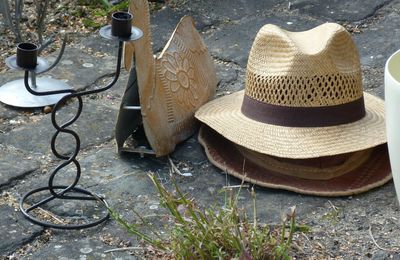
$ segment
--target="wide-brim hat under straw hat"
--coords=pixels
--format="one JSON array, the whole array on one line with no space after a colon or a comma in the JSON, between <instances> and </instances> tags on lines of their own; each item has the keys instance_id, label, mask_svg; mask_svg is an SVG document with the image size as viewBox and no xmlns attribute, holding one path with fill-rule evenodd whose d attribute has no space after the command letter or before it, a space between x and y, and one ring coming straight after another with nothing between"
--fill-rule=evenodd
<instances>
[{"instance_id":1,"label":"wide-brim hat under straw hat","mask_svg":"<svg viewBox=\"0 0 400 260\"><path fill-rule=\"evenodd\" d=\"M307 31L301 32L290 32L269 24L262 27L255 39L248 58L245 90L213 100L200 108L194 116L201 121L234 143L256 152L285 158L302 159L329 156L363 150L386 143L386 137L384 119L384 101L363 91L360 63L358 51L350 35L342 26L332 23L326 23Z\"/></svg>"},{"instance_id":2,"label":"wide-brim hat under straw hat","mask_svg":"<svg viewBox=\"0 0 400 260\"><path fill-rule=\"evenodd\" d=\"M381 185L392 179L386 141L383 100L363 92L361 72L358 51L349 33L340 24L326 23L308 31L300 32L289 32L273 25L266 25L258 32L250 52L247 69L245 90L208 102L197 111L195 116L207 126L203 126L199 136L199 141L205 148L207 156L213 164L230 174L250 182L266 187L284 189L306 194L326 196L342 196L360 193Z\"/></svg>"},{"instance_id":3,"label":"wide-brim hat under straw hat","mask_svg":"<svg viewBox=\"0 0 400 260\"><path fill-rule=\"evenodd\" d=\"M391 173L387 145L383 144L372 148L343 154L306 159L293 159L271 156L266 154L258 153L236 144L228 140L209 127L202 125L199 135L199 141L205 149L206 154L208 158L213 164L227 173L246 181L265 187L279 189L283 189L304 194L322 196L347 196L361 193L380 186L384 184L391 179Z\"/></svg>"}]
</instances>

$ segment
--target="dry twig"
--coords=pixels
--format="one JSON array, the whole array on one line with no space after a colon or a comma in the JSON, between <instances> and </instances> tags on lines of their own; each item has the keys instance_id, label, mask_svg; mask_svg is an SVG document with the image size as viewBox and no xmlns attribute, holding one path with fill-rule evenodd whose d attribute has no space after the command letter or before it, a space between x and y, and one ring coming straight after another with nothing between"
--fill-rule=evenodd
<instances>
[{"instance_id":1,"label":"dry twig","mask_svg":"<svg viewBox=\"0 0 400 260\"><path fill-rule=\"evenodd\" d=\"M246 184L241 184L239 185L231 185L223 186L222 189L226 189L239 188L249 188L250 186Z\"/></svg>"},{"instance_id":2,"label":"dry twig","mask_svg":"<svg viewBox=\"0 0 400 260\"><path fill-rule=\"evenodd\" d=\"M144 248L142 247L125 247L121 248L117 248L104 251L104 253L108 253L120 251L136 250L144 250Z\"/></svg>"},{"instance_id":3,"label":"dry twig","mask_svg":"<svg viewBox=\"0 0 400 260\"><path fill-rule=\"evenodd\" d=\"M43 208L38 207L37 209L46 215L50 216L52 218L58 222L62 224L63 223L65 222L63 221L57 217L52 213L48 211L43 209Z\"/></svg>"},{"instance_id":4,"label":"dry twig","mask_svg":"<svg viewBox=\"0 0 400 260\"><path fill-rule=\"evenodd\" d=\"M185 177L189 177L193 175L190 173L183 173L179 170L170 157L168 157L169 162L171 167L171 172Z\"/></svg>"},{"instance_id":5,"label":"dry twig","mask_svg":"<svg viewBox=\"0 0 400 260\"><path fill-rule=\"evenodd\" d=\"M372 227L370 224L369 229L369 234L374 244L377 248L381 250L390 252L395 253L400 253L400 250L398 249L389 249L381 247L376 241L372 233Z\"/></svg>"},{"instance_id":6,"label":"dry twig","mask_svg":"<svg viewBox=\"0 0 400 260\"><path fill-rule=\"evenodd\" d=\"M337 207L333 205L333 204L329 199L328 201L329 203L335 212L339 212L338 211Z\"/></svg>"}]
</instances>

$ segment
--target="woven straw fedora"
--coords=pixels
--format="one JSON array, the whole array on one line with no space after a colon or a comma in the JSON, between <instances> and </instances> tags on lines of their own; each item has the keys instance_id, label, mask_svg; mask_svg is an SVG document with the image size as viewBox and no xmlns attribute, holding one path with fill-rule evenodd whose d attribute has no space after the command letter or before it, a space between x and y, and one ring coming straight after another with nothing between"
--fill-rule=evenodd
<instances>
[{"instance_id":1,"label":"woven straw fedora","mask_svg":"<svg viewBox=\"0 0 400 260\"><path fill-rule=\"evenodd\" d=\"M307 31L301 32L290 32L270 24L263 26L256 36L250 52L247 66L245 90L237 92L209 102L200 108L195 114L196 118L210 127L230 141L252 151L273 156L295 159L303 159L330 156L364 150L386 143L386 137L384 119L384 101L363 91L361 71L358 51L350 35L342 26L332 23L326 23Z\"/></svg>"},{"instance_id":2,"label":"woven straw fedora","mask_svg":"<svg viewBox=\"0 0 400 260\"><path fill-rule=\"evenodd\" d=\"M387 145L383 144L375 147L360 151L332 156L312 158L313 159L290 159L271 156L249 150L230 141L223 137L215 131L208 127L203 125L199 134L199 141L204 147L208 158L213 164L227 173L246 181L269 188L282 189L309 195L328 196L346 196L361 193L371 189L382 185L391 179L391 173Z\"/></svg>"}]
</instances>

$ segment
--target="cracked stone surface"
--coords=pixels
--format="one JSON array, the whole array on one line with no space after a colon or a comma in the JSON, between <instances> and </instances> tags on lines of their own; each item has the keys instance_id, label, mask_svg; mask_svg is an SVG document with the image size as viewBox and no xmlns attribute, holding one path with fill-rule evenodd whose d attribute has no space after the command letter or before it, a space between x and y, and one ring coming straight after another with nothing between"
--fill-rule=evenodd
<instances>
[{"instance_id":1,"label":"cracked stone surface","mask_svg":"<svg viewBox=\"0 0 400 260\"><path fill-rule=\"evenodd\" d=\"M256 0L238 1L231 1L229 4L229 12L227 9L226 3L222 1L204 0L196 0L187 2L185 6L181 8L185 11L192 12L199 15L220 21L229 20L239 20L244 17L258 15L262 13L267 10L271 9L277 5L282 3L286 3L286 1L280 0L260 1Z\"/></svg>"},{"instance_id":2,"label":"cracked stone surface","mask_svg":"<svg viewBox=\"0 0 400 260\"><path fill-rule=\"evenodd\" d=\"M209 47L211 54L221 60L234 63L244 68L246 67L248 55L253 41L257 33L262 26L269 23L278 25L287 30L302 30L310 29L322 23L321 21L316 20L294 15L289 16L269 14L268 16L251 16L241 19L240 22L233 22L230 24L226 24L222 25L215 30L215 32L209 32L204 35L205 42Z\"/></svg>"},{"instance_id":3,"label":"cracked stone surface","mask_svg":"<svg viewBox=\"0 0 400 260\"><path fill-rule=\"evenodd\" d=\"M191 0L175 7L166 7L151 14L153 49L155 53L161 51L182 16L187 13L193 16L197 26L214 59L218 80L216 98L244 88L248 53L257 32L265 23L272 23L293 31L307 30L325 22L338 22L349 29L359 49L363 75L364 90L383 98L383 77L385 60L399 48L400 0L357 0L353 1L337 0L328 1L308 0L283 1L233 0L229 1ZM84 98L84 111L73 127L80 135L83 148L77 157L82 167L82 174L78 186L105 196L111 207L131 223L139 221L134 212L147 217L159 230L168 230L170 224L161 220L166 213L148 176L152 172L169 188L173 187L173 177L181 189L202 206L222 204L224 199L220 189L227 185L239 185L241 181L222 172L208 161L195 135L176 147L170 158L183 173L191 173L190 178L171 174L168 158L141 157L135 154L117 154L113 136L120 100L125 89L128 73L123 70L119 80L113 88L105 92ZM18 199L27 191L47 184L49 175L60 162L50 152L50 139L54 131L50 119L50 114L44 114L41 109L18 109L0 104L0 234L5 234L11 239L0 239L0 256L17 256L26 259L132 259L141 258L140 252L120 251L106 254L106 250L139 245L137 238L129 234L115 222L111 220L94 228L78 231L45 230L50 234L46 240L43 229L26 221L18 210ZM285 191L256 187L258 218L265 223L279 224L286 208L297 205L297 222L310 226L310 232L296 237L307 242L302 252L298 251L297 259L330 259L400 259L399 252L380 250L371 239L370 231L381 248L396 249L400 243L400 209L392 181L380 187L360 195L335 198L307 196ZM115 67L116 43L104 40L95 33L87 37L77 37L75 45L68 47L59 66L47 75L66 80L76 89L91 89L108 81ZM97 214L96 209L87 204L70 201L64 203L58 200L44 208L62 215L72 215L82 212L75 207L85 208L89 214ZM75 176L74 166L69 166L55 177L55 184L70 185ZM246 187L238 198L239 204L252 213L251 193ZM77 103L69 103L59 111L58 119L62 121L73 116ZM63 135L58 139L57 146L64 151L71 152L73 140ZM20 73L8 71L0 75L0 84L21 77ZM56 57L55 53L49 57L50 62Z\"/></svg>"},{"instance_id":4,"label":"cracked stone surface","mask_svg":"<svg viewBox=\"0 0 400 260\"><path fill-rule=\"evenodd\" d=\"M2 187L10 184L14 180L20 179L39 168L39 164L37 160L32 159L32 155L19 151L15 149L8 148L8 149L0 147L0 192Z\"/></svg>"},{"instance_id":5,"label":"cracked stone surface","mask_svg":"<svg viewBox=\"0 0 400 260\"><path fill-rule=\"evenodd\" d=\"M15 111L10 109L5 105L0 105L0 120L5 121L3 120L11 119L18 115L19 114Z\"/></svg>"},{"instance_id":6,"label":"cracked stone surface","mask_svg":"<svg viewBox=\"0 0 400 260\"><path fill-rule=\"evenodd\" d=\"M45 74L58 79L61 79L75 89L81 89L95 82L100 76L115 72L115 57L107 55L100 57L86 53L87 48L67 48L59 65L47 73ZM48 57L49 62L53 62L56 56Z\"/></svg>"},{"instance_id":7,"label":"cracked stone surface","mask_svg":"<svg viewBox=\"0 0 400 260\"><path fill-rule=\"evenodd\" d=\"M63 239L58 239L54 241L49 242L41 251L28 255L25 259L38 259L59 260L102 259L117 259L126 260L137 259L132 255L128 254L125 252L105 252L108 250L117 248L114 246L107 245L101 241L96 237L91 237L80 239L75 239L71 240L67 237Z\"/></svg>"},{"instance_id":8,"label":"cracked stone surface","mask_svg":"<svg viewBox=\"0 0 400 260\"><path fill-rule=\"evenodd\" d=\"M0 255L6 255L12 252L23 245L31 241L41 233L43 229L26 221L22 216L20 212L13 207L4 204L0 204L0 211L2 216L0 219L0 227L1 231L2 239L0 239Z\"/></svg>"},{"instance_id":9,"label":"cracked stone surface","mask_svg":"<svg viewBox=\"0 0 400 260\"><path fill-rule=\"evenodd\" d=\"M388 59L390 55L400 48L400 42L393 40L394 35L398 35L400 33L400 29L395 25L400 22L400 19L398 15L400 9L400 5L396 0L390 4L384 7L379 14L377 21L368 26L363 33L356 35L355 40L359 48L362 64L370 67L379 68L383 68L387 59Z\"/></svg>"},{"instance_id":10,"label":"cracked stone surface","mask_svg":"<svg viewBox=\"0 0 400 260\"><path fill-rule=\"evenodd\" d=\"M345 0L324 1L312 0L296 0L292 2L291 7L294 10L298 9L301 13L308 14L315 17L319 18L326 19L333 21L348 21L353 22L368 18L368 17L373 16L378 9L387 4L393 0L366 1L360 0L349 1Z\"/></svg>"},{"instance_id":11,"label":"cracked stone surface","mask_svg":"<svg viewBox=\"0 0 400 260\"><path fill-rule=\"evenodd\" d=\"M81 141L81 148L101 144L104 140L108 140L112 138L117 112L116 110L112 109L85 101L85 103L81 117L71 126L73 130L79 133ZM50 141L55 131L51 123L50 114L39 118L34 122L20 126L6 133L0 135L0 143L12 146L22 150L31 151L42 154L47 154L51 152ZM56 144L57 149L61 152L69 153L75 149L75 140L72 136L65 134L60 134L60 138L57 139ZM60 109L60 114L58 119L59 124L69 118L72 118L76 113L75 107L68 106Z\"/></svg>"},{"instance_id":12,"label":"cracked stone surface","mask_svg":"<svg viewBox=\"0 0 400 260\"><path fill-rule=\"evenodd\" d=\"M153 52L156 53L162 51L167 42L172 34L177 24L180 20L182 16L180 13L175 13L171 8L167 7L150 16L153 47Z\"/></svg>"}]
</instances>

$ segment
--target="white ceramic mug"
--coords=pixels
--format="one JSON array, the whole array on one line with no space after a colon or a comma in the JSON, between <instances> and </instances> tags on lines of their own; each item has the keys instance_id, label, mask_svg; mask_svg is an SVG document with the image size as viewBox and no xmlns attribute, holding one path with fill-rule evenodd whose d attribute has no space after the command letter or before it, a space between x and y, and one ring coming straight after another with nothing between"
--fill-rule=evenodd
<instances>
[{"instance_id":1,"label":"white ceramic mug","mask_svg":"<svg viewBox=\"0 0 400 260\"><path fill-rule=\"evenodd\" d=\"M400 204L400 49L387 60L385 67L385 107L386 127L390 160L392 171L397 197Z\"/></svg>"}]
</instances>

